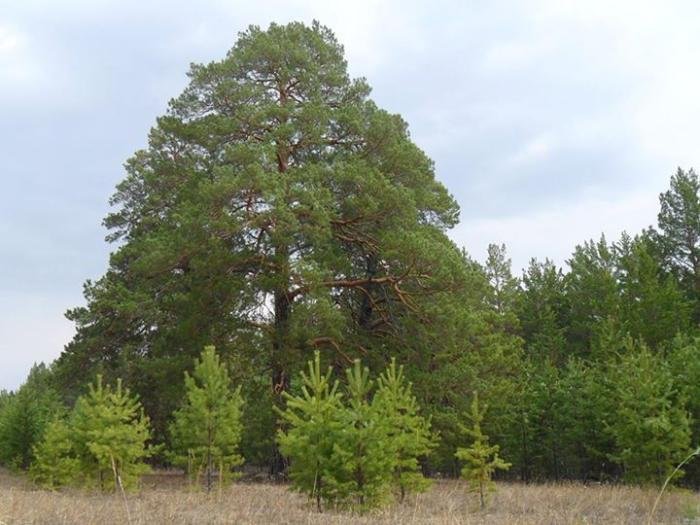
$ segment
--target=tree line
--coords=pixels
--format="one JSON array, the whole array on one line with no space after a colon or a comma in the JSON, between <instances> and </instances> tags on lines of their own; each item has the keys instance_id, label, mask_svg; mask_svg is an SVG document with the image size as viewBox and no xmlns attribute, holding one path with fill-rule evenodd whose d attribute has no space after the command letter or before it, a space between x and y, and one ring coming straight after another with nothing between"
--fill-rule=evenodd
<instances>
[{"instance_id":1,"label":"tree line","mask_svg":"<svg viewBox=\"0 0 700 525\"><path fill-rule=\"evenodd\" d=\"M7 466L26 469L34 482L52 489L67 486L96 487L102 490L120 490L125 498L127 490L138 488L141 476L151 471L148 459L160 453L173 465L183 468L193 488L204 486L208 492L240 474L236 469L245 459L238 453L244 423L241 409L244 402L239 388L233 388L226 366L221 361L213 346L208 346L195 361L193 373L184 372L185 396L168 427L169 447L153 444L149 418L145 415L140 401L118 380L115 388L104 384L100 374L69 411L50 394L45 367L35 367L17 397L5 397L0 417L0 457ZM419 464L435 446L439 436L432 431L430 419L423 416L402 367L394 360L375 381L357 359L345 372L346 380L342 389L330 366L324 373L318 351L308 365L308 372L300 374L301 391L296 396L285 392L286 408L277 412L287 424L278 430L277 441L283 454L291 461L288 472L292 487L314 499L319 512L327 505L363 510L391 502L397 496L402 502L408 493L424 491L430 484ZM497 457L498 446L490 446L480 427L484 412L474 398L471 416L475 428L462 427L475 440L454 453L465 462L462 473L478 491L482 508L488 493L494 488L491 478L493 471L510 467ZM17 421L17 408L30 409L29 416ZM32 425L33 435L26 434L28 420ZM24 405L22 399L32 399L32 403Z\"/></svg>"},{"instance_id":2,"label":"tree line","mask_svg":"<svg viewBox=\"0 0 700 525\"><path fill-rule=\"evenodd\" d=\"M288 471L289 448L277 437L288 430L288 399L311 388L297 378L318 351L343 389L350 389L357 377L344 374L359 358L371 371L385 370L395 358L438 439L419 461L424 474L458 475L461 465L454 452L466 444L462 427L476 397L489 408L479 425L511 468L499 474L526 480L624 480L637 483L661 482L700 440L700 183L694 170L677 170L661 197L656 226L611 242L603 237L578 245L563 269L549 260L532 260L521 276L514 275L504 245L491 245L483 265L453 243L446 234L457 222L460 208L435 175L433 163L411 140L406 122L374 105L366 80L349 78L341 44L325 26L294 23L244 31L224 59L190 69L190 84L151 129L147 146L126 162L127 175L111 200L116 210L104 220L115 248L104 276L85 285L86 304L66 313L76 323L76 335L52 367L36 367L18 392L0 396L0 461L25 468L32 464L32 446L8 454L14 443L38 443L44 416L76 406L97 373L110 385L121 379L137 395L150 425L151 462L167 463L188 460L167 455L179 438L169 430L188 390L183 373L196 374L194 364L202 347L214 345L233 383L239 386L241 421L239 454L251 465L266 466L274 476ZM700 485L700 468L691 462L685 469L684 483ZM369 408L357 406L355 418Z\"/></svg>"}]
</instances>

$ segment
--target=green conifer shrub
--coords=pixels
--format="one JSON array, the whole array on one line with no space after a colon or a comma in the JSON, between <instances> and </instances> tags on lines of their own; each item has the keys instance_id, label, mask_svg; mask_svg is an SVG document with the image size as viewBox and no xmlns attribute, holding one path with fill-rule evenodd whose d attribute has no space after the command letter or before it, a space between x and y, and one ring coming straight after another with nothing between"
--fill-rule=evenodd
<instances>
[{"instance_id":1,"label":"green conifer shrub","mask_svg":"<svg viewBox=\"0 0 700 525\"><path fill-rule=\"evenodd\" d=\"M150 437L149 420L144 414L140 403L137 398L131 395L128 389L123 388L121 379L117 380L116 389L103 385L102 378L99 374L94 385L90 385L88 393L78 399L71 422L84 466L94 465L94 472L101 488L133 487L142 475L151 469L143 462L153 451L145 446Z\"/></svg>"},{"instance_id":2,"label":"green conifer shrub","mask_svg":"<svg viewBox=\"0 0 700 525\"><path fill-rule=\"evenodd\" d=\"M149 421L144 414L140 403L118 379L116 388L103 385L102 376L98 375L95 384L90 384L88 393L80 397L66 422L58 421L50 426L43 440L35 450L36 460L31 469L34 479L50 486L69 484L97 485L102 489L128 489L136 486L141 476L151 469L144 462L155 450L145 445L150 436Z\"/></svg>"},{"instance_id":3,"label":"green conifer shrub","mask_svg":"<svg viewBox=\"0 0 700 525\"><path fill-rule=\"evenodd\" d=\"M355 360L353 366L346 370L346 403L340 415L343 430L339 435L339 440L334 448L334 452L341 460L342 470L339 477L348 480L344 496L345 500L356 504L359 510L379 505L388 499L391 487L392 475L397 463L397 441L390 437L390 420L378 408L380 404L372 402L374 382L369 377L369 369L360 365L360 360Z\"/></svg>"},{"instance_id":4,"label":"green conifer shrub","mask_svg":"<svg viewBox=\"0 0 700 525\"><path fill-rule=\"evenodd\" d=\"M495 484L492 480L493 473L497 470L508 470L511 465L498 456L499 445L489 445L489 437L483 433L481 427L487 407L480 408L477 394L475 392L468 416L471 422L471 427L461 426L463 432L473 439L472 444L468 447L460 447L455 454L456 458L465 462L461 472L463 478L469 481L470 489L478 492L481 509L485 507L487 494L495 490Z\"/></svg>"},{"instance_id":5,"label":"green conifer shrub","mask_svg":"<svg viewBox=\"0 0 700 525\"><path fill-rule=\"evenodd\" d=\"M30 479L47 488L52 489L71 484L76 484L81 478L82 466L81 461L77 456L73 433L66 420L58 419L47 426L44 438L34 449L34 461L29 470Z\"/></svg>"},{"instance_id":6,"label":"green conifer shrub","mask_svg":"<svg viewBox=\"0 0 700 525\"><path fill-rule=\"evenodd\" d=\"M207 346L203 351L200 359L196 359L193 374L185 373L186 397L181 408L175 412L170 428L173 450L171 457L174 464L185 467L192 479L199 480L202 473L204 473L207 491L211 491L216 470L218 471L220 484L231 475L231 469L243 463L243 458L238 451L242 432L241 414L243 403L239 388L234 390L225 366L221 362L213 346Z\"/></svg>"},{"instance_id":7,"label":"green conifer shrub","mask_svg":"<svg viewBox=\"0 0 700 525\"><path fill-rule=\"evenodd\" d=\"M279 432L278 439L281 451L290 458L290 476L293 488L315 499L319 512L323 503L339 506L352 506L362 511L391 501L393 488L403 497L407 492L424 490L429 484L420 472L419 458L428 454L435 445L435 437L430 430L430 422L420 415L417 402L411 391L411 385L405 381L402 369L393 362L376 382L371 380L369 370L357 360L345 373L344 392L340 394L338 381L331 382L331 369L322 375L318 351L314 360L308 363L308 373L302 372L301 394L295 395L287 394L287 408L279 413L289 428Z\"/></svg>"},{"instance_id":8,"label":"green conifer shrub","mask_svg":"<svg viewBox=\"0 0 700 525\"><path fill-rule=\"evenodd\" d=\"M436 445L436 435L432 434L430 420L422 416L416 399L411 390L413 385L405 380L403 366L397 368L395 358L378 379L378 388L373 403L377 410L379 418L387 425L388 431L387 437L395 456L393 475L393 484L399 492L402 502L408 492L420 492L426 490L431 483L424 477L420 469L419 458L427 456Z\"/></svg>"},{"instance_id":9,"label":"green conifer shrub","mask_svg":"<svg viewBox=\"0 0 700 525\"><path fill-rule=\"evenodd\" d=\"M331 370L330 366L324 375L321 371L320 354L316 351L314 359L308 363L308 373L301 372L302 385L300 394L294 395L286 393L286 409L278 412L289 428L278 432L278 440L281 452L290 459L289 475L293 488L316 500L317 509L321 511L323 502L333 503L346 493L345 480L341 478L342 466L334 452L340 435L344 430L341 417L342 404L337 381L331 382Z\"/></svg>"},{"instance_id":10,"label":"green conifer shrub","mask_svg":"<svg viewBox=\"0 0 700 525\"><path fill-rule=\"evenodd\" d=\"M622 466L625 480L632 483L660 485L674 471L675 467L690 451L691 432L685 397L679 392L667 362L658 355L653 353L644 345L629 341L626 352L608 371L611 398L615 400L615 412L607 422L607 430L614 442L614 449L609 455L611 459ZM674 477L681 477L684 471L678 470Z\"/></svg>"}]
</instances>

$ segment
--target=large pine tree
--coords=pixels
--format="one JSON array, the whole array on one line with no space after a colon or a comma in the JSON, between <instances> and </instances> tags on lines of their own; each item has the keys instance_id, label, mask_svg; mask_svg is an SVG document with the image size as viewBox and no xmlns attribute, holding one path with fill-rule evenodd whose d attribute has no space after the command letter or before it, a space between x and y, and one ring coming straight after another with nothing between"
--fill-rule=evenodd
<instances>
[{"instance_id":1,"label":"large pine tree","mask_svg":"<svg viewBox=\"0 0 700 525\"><path fill-rule=\"evenodd\" d=\"M415 354L418 338L406 336L432 317L431 334L440 334L441 315L428 304L452 288L463 267L461 255L444 233L458 221L458 205L434 176L433 162L412 142L402 117L381 110L370 100L367 82L349 77L342 47L328 29L320 25L290 24L248 28L223 60L191 67L189 85L150 132L148 147L136 153L126 164L127 176L111 200L116 209L105 220L111 242L118 243L105 276L85 286L86 306L68 312L79 330L59 361L58 375L67 389L85 379L86 370L100 369L109 376L123 376L140 394L157 430L161 430L181 393L179 377L192 361L192 350L211 343L249 379L265 374L275 402L288 387L291 375L316 348L328 350L339 364L360 356L383 363L399 346Z\"/></svg>"}]
</instances>

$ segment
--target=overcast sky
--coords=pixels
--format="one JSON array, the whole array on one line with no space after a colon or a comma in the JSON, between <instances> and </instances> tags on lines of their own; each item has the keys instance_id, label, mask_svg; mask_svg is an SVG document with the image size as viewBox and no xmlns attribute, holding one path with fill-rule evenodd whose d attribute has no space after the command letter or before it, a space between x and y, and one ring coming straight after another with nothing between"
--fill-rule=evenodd
<instances>
[{"instance_id":1,"label":"overcast sky","mask_svg":"<svg viewBox=\"0 0 700 525\"><path fill-rule=\"evenodd\" d=\"M34 361L55 359L74 331L63 315L65 309L82 303L82 283L105 272L109 250L101 222L115 184L124 176L122 162L144 145L148 129L185 85L188 63L220 59L247 25L317 19L332 28L345 47L352 75L366 77L380 106L401 114L409 122L414 140L436 161L437 175L460 202L463 218L451 236L481 261L489 241L507 244L517 272L532 257L549 257L563 265L575 244L604 232L612 240L624 229L634 233L655 221L658 198L676 167L697 165L700 112L700 4L696 1L588 0L434 1L200 1L0 0L0 388L17 388Z\"/></svg>"}]
</instances>

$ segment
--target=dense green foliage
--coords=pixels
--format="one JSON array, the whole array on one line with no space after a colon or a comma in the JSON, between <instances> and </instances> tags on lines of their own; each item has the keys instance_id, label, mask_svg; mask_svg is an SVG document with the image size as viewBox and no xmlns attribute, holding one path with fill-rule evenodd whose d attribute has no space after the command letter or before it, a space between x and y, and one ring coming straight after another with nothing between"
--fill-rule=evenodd
<instances>
[{"instance_id":1,"label":"dense green foliage","mask_svg":"<svg viewBox=\"0 0 700 525\"><path fill-rule=\"evenodd\" d=\"M435 446L436 436L432 433L430 420L422 416L416 399L412 392L412 385L405 380L403 367L396 367L396 360L392 359L390 365L378 379L378 388L374 401L380 419L387 428L387 437L394 455L393 476L393 483L403 501L408 492L418 492L426 489L429 483L420 470L419 458L425 459Z\"/></svg>"},{"instance_id":2,"label":"dense green foliage","mask_svg":"<svg viewBox=\"0 0 700 525\"><path fill-rule=\"evenodd\" d=\"M332 372L330 367L324 375L321 370L320 355L317 353L313 362L309 362L308 374L302 371L300 375L302 379L301 394L294 396L285 392L286 402L286 410L280 414L289 426L289 431L278 431L278 439L283 454L294 457L289 474L293 487L316 499L318 509L320 510L322 501L335 501L340 497L336 474L340 469L339 459L334 453L335 445L344 429L339 416L342 406L341 395L338 391L338 381L331 381Z\"/></svg>"},{"instance_id":3,"label":"dense green foliage","mask_svg":"<svg viewBox=\"0 0 700 525\"><path fill-rule=\"evenodd\" d=\"M46 428L52 420L61 416L64 410L58 394L52 387L50 383L50 370L42 364L32 368L26 381L16 393L10 394L3 392L0 396L0 464L15 468L28 468L34 458L33 448L42 438Z\"/></svg>"},{"instance_id":4,"label":"dense green foliage","mask_svg":"<svg viewBox=\"0 0 700 525\"><path fill-rule=\"evenodd\" d=\"M286 430L280 430L278 437L282 452L290 458L290 477L295 488L315 499L320 511L324 502L336 505L354 504L359 508L368 508L389 500L394 487L403 498L406 492L424 490L428 484L419 471L419 458L424 458L434 445L429 422L421 416L410 386L403 380L403 370L392 363L376 382L370 379L370 371L357 360L346 371L341 394L339 381L331 382L331 367L324 375L321 370L320 355L316 353L314 361L308 362L308 373L301 372L301 393L297 395L286 394L287 406L280 414L290 427Z\"/></svg>"},{"instance_id":5,"label":"dense green foliage","mask_svg":"<svg viewBox=\"0 0 700 525\"><path fill-rule=\"evenodd\" d=\"M90 385L89 392L78 399L74 408L66 420L56 420L48 428L42 441L35 450L36 460L31 469L32 477L38 482L51 486L66 484L78 484L95 485L102 489L132 488L136 485L141 475L150 470L144 462L151 454L151 450L145 444L150 437L149 420L144 414L139 401L124 388L119 379L115 388L103 385L102 377L98 375L95 384Z\"/></svg>"},{"instance_id":6,"label":"dense green foliage","mask_svg":"<svg viewBox=\"0 0 700 525\"><path fill-rule=\"evenodd\" d=\"M207 490L211 490L214 479L215 471L219 471L219 483L223 482L226 477L230 477L231 468L239 465L244 461L238 451L242 431L241 410L243 403L239 388L233 391L228 373L212 345L204 348L201 359L195 361L193 375L185 374L186 398L182 407L176 411L170 429L172 451L171 460L176 465L185 467L188 474L198 482L203 471Z\"/></svg>"},{"instance_id":7,"label":"dense green foliage","mask_svg":"<svg viewBox=\"0 0 700 525\"><path fill-rule=\"evenodd\" d=\"M35 459L29 470L30 477L36 482L48 488L53 488L80 483L83 478L84 465L76 452L76 445L74 441L74 434L66 421L58 419L49 424L46 430L46 434L42 440L34 449Z\"/></svg>"},{"instance_id":8,"label":"dense green foliage","mask_svg":"<svg viewBox=\"0 0 700 525\"><path fill-rule=\"evenodd\" d=\"M279 474L292 456L290 476L295 486L322 501L372 503L425 486L423 473L458 476L461 466L454 452L466 442L461 427L477 392L489 411L479 428L513 468L494 475L531 480L584 479L656 483L700 441L700 180L694 171L677 170L663 194L655 227L611 241L603 237L578 244L564 266L534 259L518 277L502 244L490 245L483 265L455 246L446 234L458 221L458 205L435 177L432 161L411 141L406 122L373 104L366 81L349 77L342 47L325 26L294 23L247 30L223 60L191 67L189 85L150 132L148 146L127 161L127 175L111 201L116 209L104 220L115 249L104 277L85 285L86 306L68 312L78 332L51 370L36 369L18 393L0 393L0 463L24 468L36 458L34 473L49 484L61 484L77 475L110 483L111 459L124 454L124 477L131 478L127 464L141 465L146 424L133 401L105 409L110 393L85 393L85 384L98 372L111 382L121 377L141 399L156 443L172 445L175 463L197 462L237 464L241 459ZM114 420L136 429L127 451L112 450L100 436ZM219 409L225 414L220 441L201 439L206 419ZM206 354L191 371L199 348L216 344L221 359L201 372ZM700 487L700 465L689 462L677 481ZM299 383L294 379L317 350L331 366L324 375L317 357ZM344 369L358 357L373 371L387 370L374 384L363 367ZM56 391L66 406L78 405L65 422ZM377 448L392 452L389 467ZM239 385L246 404L228 385Z\"/></svg>"},{"instance_id":9,"label":"dense green foliage","mask_svg":"<svg viewBox=\"0 0 700 525\"><path fill-rule=\"evenodd\" d=\"M471 444L467 447L459 447L455 454L456 458L464 462L461 472L462 477L468 480L470 488L478 493L481 509L485 507L487 494L495 490L495 485L492 480L493 474L498 470L508 470L511 464L504 461L498 454L500 447L489 443L489 437L482 432L482 424L487 410L486 406L479 407L478 395L475 393L471 404L470 411L467 416L470 421L470 426L461 425L462 432L471 439Z\"/></svg>"},{"instance_id":10,"label":"dense green foliage","mask_svg":"<svg viewBox=\"0 0 700 525\"><path fill-rule=\"evenodd\" d=\"M607 421L607 428L616 446L611 458L623 467L626 479L641 482L654 481L660 484L672 473L676 465L686 457L690 448L690 435L689 418L683 397L679 398L666 362L643 346L636 348L632 345L618 362L610 363L610 400L616 406L614 416Z\"/></svg>"},{"instance_id":11,"label":"dense green foliage","mask_svg":"<svg viewBox=\"0 0 700 525\"><path fill-rule=\"evenodd\" d=\"M693 169L686 172L679 168L671 178L669 190L661 194L660 199L661 208L658 217L658 225L661 233L652 232L655 236L659 253L665 270L672 274L684 290L687 296L694 304L695 321L700 323L700 179Z\"/></svg>"}]
</instances>

